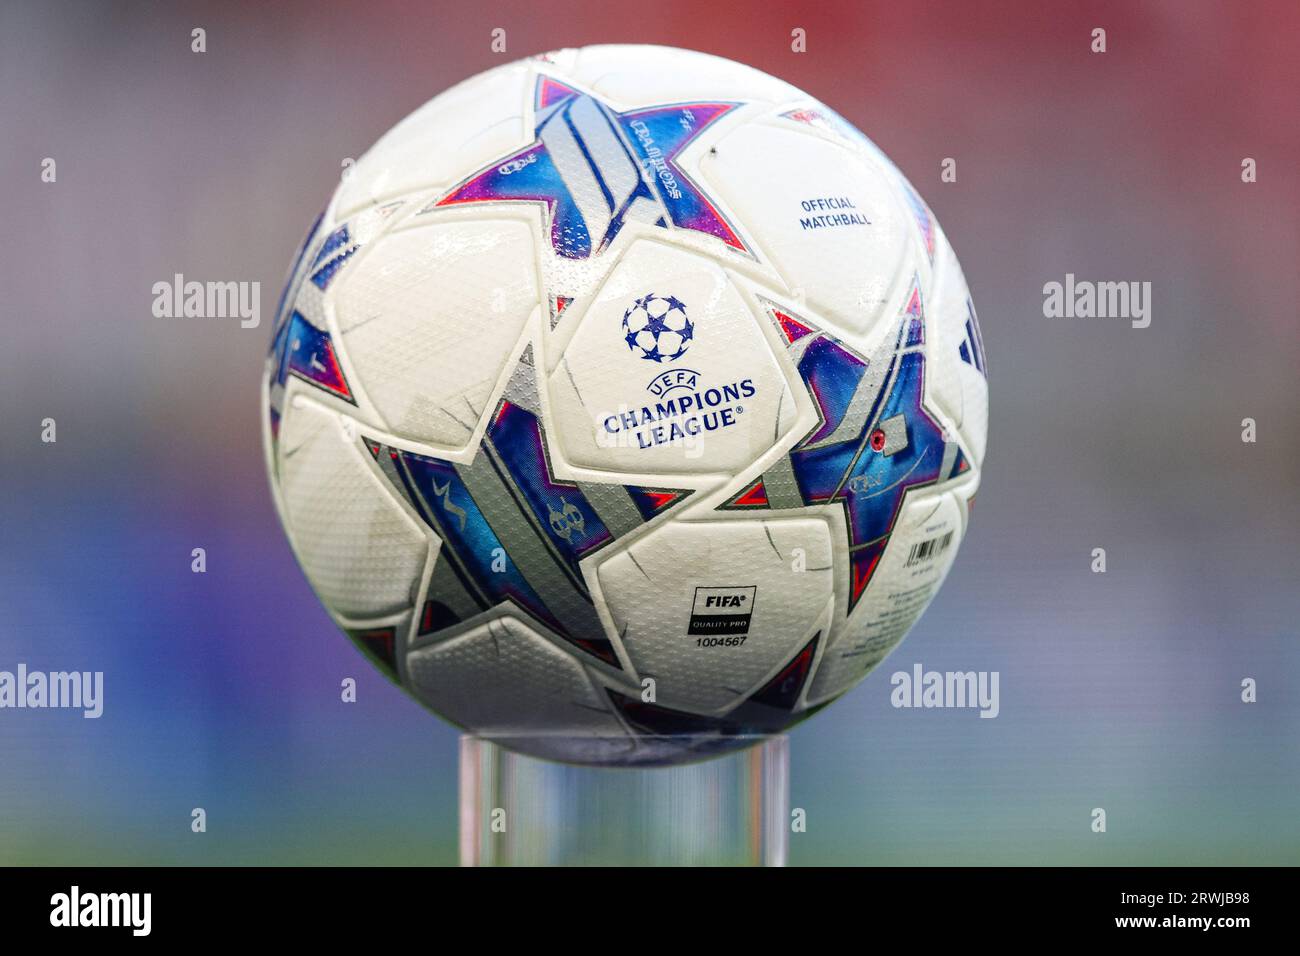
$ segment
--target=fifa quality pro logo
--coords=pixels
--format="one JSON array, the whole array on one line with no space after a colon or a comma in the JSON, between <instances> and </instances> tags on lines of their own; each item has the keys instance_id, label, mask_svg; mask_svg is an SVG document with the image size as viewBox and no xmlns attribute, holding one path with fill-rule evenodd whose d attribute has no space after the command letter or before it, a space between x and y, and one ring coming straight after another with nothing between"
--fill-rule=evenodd
<instances>
[{"instance_id":1,"label":"fifa quality pro logo","mask_svg":"<svg viewBox=\"0 0 1300 956\"><path fill-rule=\"evenodd\" d=\"M638 299L625 311L622 322L624 339L632 352L641 358L659 363L675 361L686 353L694 335L694 325L687 315L686 306L672 295L664 297L651 293Z\"/></svg>"},{"instance_id":2,"label":"fifa quality pro logo","mask_svg":"<svg viewBox=\"0 0 1300 956\"><path fill-rule=\"evenodd\" d=\"M740 635L748 633L756 595L756 586L734 587L696 587L688 629L688 635Z\"/></svg>"}]
</instances>

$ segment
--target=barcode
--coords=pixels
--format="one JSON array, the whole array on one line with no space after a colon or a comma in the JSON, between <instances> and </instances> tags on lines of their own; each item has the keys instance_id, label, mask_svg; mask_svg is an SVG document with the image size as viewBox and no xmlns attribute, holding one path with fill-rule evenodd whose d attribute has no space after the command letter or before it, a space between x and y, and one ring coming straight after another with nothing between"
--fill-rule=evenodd
<instances>
[{"instance_id":1,"label":"barcode","mask_svg":"<svg viewBox=\"0 0 1300 956\"><path fill-rule=\"evenodd\" d=\"M951 544L954 532L950 531L943 535L918 543L911 548L906 564L909 567L931 558L944 550Z\"/></svg>"}]
</instances>

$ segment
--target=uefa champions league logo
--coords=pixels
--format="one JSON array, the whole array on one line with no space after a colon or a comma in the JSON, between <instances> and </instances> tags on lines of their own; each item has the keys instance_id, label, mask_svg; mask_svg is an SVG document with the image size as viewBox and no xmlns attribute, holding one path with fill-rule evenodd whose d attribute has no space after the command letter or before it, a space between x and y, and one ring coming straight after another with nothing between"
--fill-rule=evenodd
<instances>
[{"instance_id":1,"label":"uefa champions league logo","mask_svg":"<svg viewBox=\"0 0 1300 956\"><path fill-rule=\"evenodd\" d=\"M673 296L662 297L651 293L637 300L625 311L622 322L624 339L633 353L644 359L659 363L675 361L686 353L693 338L694 325L687 315L685 305Z\"/></svg>"}]
</instances>

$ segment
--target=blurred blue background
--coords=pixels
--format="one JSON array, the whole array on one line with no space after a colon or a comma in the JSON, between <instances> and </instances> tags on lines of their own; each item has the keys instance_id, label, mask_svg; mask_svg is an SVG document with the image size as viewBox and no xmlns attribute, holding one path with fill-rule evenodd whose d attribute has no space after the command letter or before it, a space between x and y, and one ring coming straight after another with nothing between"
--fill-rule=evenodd
<instances>
[{"instance_id":1,"label":"blurred blue background","mask_svg":"<svg viewBox=\"0 0 1300 956\"><path fill-rule=\"evenodd\" d=\"M450 863L456 860L456 732L387 684L331 625L294 561L274 515L260 456L258 386L276 294L297 243L337 182L343 164L431 95L504 59L597 42L651 42L709 50L781 76L831 104L876 140L925 195L959 252L978 307L991 367L991 445L971 532L944 589L903 646L853 693L792 733L791 803L808 811L808 833L791 837L792 863L1300 863L1300 756L1298 332L1300 11L1293 3L843 3L801 5L433 4L217 4L9 3L0 8L0 175L9 240L0 262L0 669L104 670L105 714L0 710L0 863ZM918 662L937 670L1000 671L1001 716L889 707L889 674ZM1153 324L1043 318L1041 286L1072 271L1081 278L1151 281ZM188 279L261 281L264 324L154 318L151 287L179 272ZM340 703L339 681L357 677L359 702ZM1091 54L1089 32L1106 27L1110 52ZM207 809L208 833L190 833L190 808ZM1239 702L1244 677L1259 680L1259 703ZM1108 833L1089 831L1091 808L1107 808ZM958 182L939 182L941 158L957 158ZM493 27L508 31L505 57L488 48ZM207 549L207 574L190 573L192 548ZM1258 160L1259 182L1241 183L1242 158ZM1259 442L1241 443L1242 418L1258 420ZM207 53L190 52L191 28L207 29ZM1107 549L1108 573L1089 572L1094 547ZM792 28L807 30L807 54L790 52ZM57 420L57 443L39 441L44 418ZM57 160L57 183L40 181L43 158Z\"/></svg>"}]
</instances>

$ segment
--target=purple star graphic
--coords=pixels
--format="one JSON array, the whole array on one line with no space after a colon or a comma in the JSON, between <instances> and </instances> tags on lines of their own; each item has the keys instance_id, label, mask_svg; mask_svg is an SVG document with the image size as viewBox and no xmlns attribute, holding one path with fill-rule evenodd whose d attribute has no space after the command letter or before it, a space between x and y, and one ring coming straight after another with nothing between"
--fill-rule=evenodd
<instances>
[{"instance_id":1,"label":"purple star graphic","mask_svg":"<svg viewBox=\"0 0 1300 956\"><path fill-rule=\"evenodd\" d=\"M663 105L620 113L589 94L542 75L536 84L535 140L520 151L507 155L457 185L436 204L442 206L476 202L530 201L543 203L547 211L552 249L560 256L581 260L606 249L627 222L633 220L666 228L670 225L713 235L740 252L749 251L723 215L678 165L675 158L712 123L741 104L720 101Z\"/></svg>"}]
</instances>

